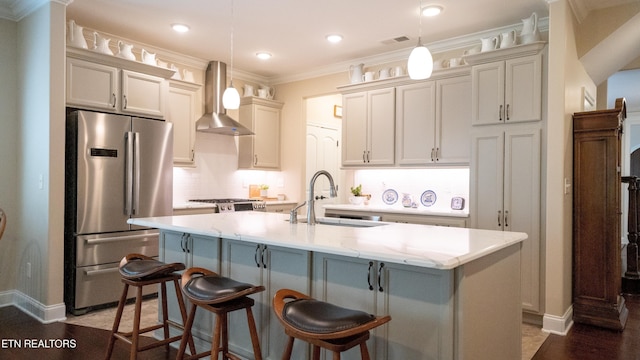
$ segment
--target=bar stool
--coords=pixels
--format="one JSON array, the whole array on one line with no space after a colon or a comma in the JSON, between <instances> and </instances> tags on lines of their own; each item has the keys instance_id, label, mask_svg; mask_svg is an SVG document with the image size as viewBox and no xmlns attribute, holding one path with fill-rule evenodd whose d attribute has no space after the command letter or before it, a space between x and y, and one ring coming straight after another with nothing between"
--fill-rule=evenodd
<instances>
[{"instance_id":1,"label":"bar stool","mask_svg":"<svg viewBox=\"0 0 640 360\"><path fill-rule=\"evenodd\" d=\"M245 308L253 349L255 360L262 360L257 330L251 308L254 304L254 300L247 296L265 290L264 286L259 286L238 282L229 278L220 276L215 272L202 268L194 267L186 270L182 276L182 288L185 295L193 304L189 313L180 347L178 352L177 359L185 359L184 354L186 346L186 341L191 340L191 329L194 321L197 308L201 307L216 314L216 320L214 332L212 336L212 343L211 350L186 357L186 359L197 359L209 355L214 359L218 359L218 353L222 352L224 359L241 359L228 351L228 330L227 313Z\"/></svg>"},{"instance_id":2,"label":"bar stool","mask_svg":"<svg viewBox=\"0 0 640 360\"><path fill-rule=\"evenodd\" d=\"M180 275L174 272L186 269L183 263L164 263L147 256L139 254L129 254L122 259L119 266L119 271L122 277L121 281L125 284L120 298L105 358L110 360L117 338L131 345L130 354L130 359L137 359L137 353L165 345L165 351L169 351L169 344L182 339L181 335L169 337L169 325L183 330L184 327L169 320L168 315L166 282L173 281L183 323L186 319L186 311L179 284ZM162 309L163 323L140 329L140 322L142 306L143 286L161 284ZM132 332L119 332L119 328L130 285L136 288L135 310L133 324ZM164 339L140 347L140 335L160 328L164 329ZM195 347L192 339L189 343L191 351L195 353Z\"/></svg>"},{"instance_id":3,"label":"bar stool","mask_svg":"<svg viewBox=\"0 0 640 360\"><path fill-rule=\"evenodd\" d=\"M278 319L284 327L285 334L289 336L288 343L282 358L284 360L290 359L295 337L313 345L313 359L318 360L320 356L320 348L324 348L332 352L334 360L340 360L341 353L359 345L362 359L366 360L370 359L366 343L370 336L370 330L390 321L390 316L377 317L366 312L344 308L325 302L319 301L299 292L288 289L281 289L276 292L273 301L273 309Z\"/></svg>"}]
</instances>

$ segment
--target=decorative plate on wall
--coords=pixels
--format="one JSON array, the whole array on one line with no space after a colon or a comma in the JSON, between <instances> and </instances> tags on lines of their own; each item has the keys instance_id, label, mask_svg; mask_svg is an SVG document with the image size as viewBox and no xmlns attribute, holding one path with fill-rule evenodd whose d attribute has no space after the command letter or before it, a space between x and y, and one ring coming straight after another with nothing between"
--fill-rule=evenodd
<instances>
[{"instance_id":1,"label":"decorative plate on wall","mask_svg":"<svg viewBox=\"0 0 640 360\"><path fill-rule=\"evenodd\" d=\"M398 198L398 195L396 191L392 189L388 189L383 192L382 197L383 202L388 205L391 205L397 202Z\"/></svg>"},{"instance_id":2,"label":"decorative plate on wall","mask_svg":"<svg viewBox=\"0 0 640 360\"><path fill-rule=\"evenodd\" d=\"M423 206L429 207L436 203L437 197L435 192L431 190L427 190L422 194L421 198L421 202Z\"/></svg>"}]
</instances>

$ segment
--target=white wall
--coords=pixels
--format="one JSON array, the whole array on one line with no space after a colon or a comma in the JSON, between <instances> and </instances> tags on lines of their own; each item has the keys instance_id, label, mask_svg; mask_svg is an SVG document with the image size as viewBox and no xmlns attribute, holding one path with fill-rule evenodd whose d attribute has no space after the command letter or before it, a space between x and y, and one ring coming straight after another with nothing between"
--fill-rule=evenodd
<instances>
[{"instance_id":1,"label":"white wall","mask_svg":"<svg viewBox=\"0 0 640 360\"><path fill-rule=\"evenodd\" d=\"M1 297L1 293L15 288L15 251L18 233L16 220L18 211L17 184L18 156L17 143L19 124L16 105L17 99L17 32L17 24L12 21L0 19L0 71L0 107L2 111L0 115L0 207L4 209L8 217L8 224L0 244L0 304L4 302Z\"/></svg>"}]
</instances>

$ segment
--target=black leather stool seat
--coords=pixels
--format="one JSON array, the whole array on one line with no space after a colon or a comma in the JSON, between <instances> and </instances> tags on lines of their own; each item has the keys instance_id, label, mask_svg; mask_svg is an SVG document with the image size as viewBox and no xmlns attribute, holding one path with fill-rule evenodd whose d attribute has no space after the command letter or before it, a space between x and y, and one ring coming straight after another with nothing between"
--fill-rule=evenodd
<instances>
[{"instance_id":1,"label":"black leather stool seat","mask_svg":"<svg viewBox=\"0 0 640 360\"><path fill-rule=\"evenodd\" d=\"M253 287L253 285L239 282L229 278L215 275L205 275L191 278L187 283L183 285L183 290L188 297L212 304L224 302L229 300L232 298L238 298L238 294Z\"/></svg>"},{"instance_id":2,"label":"black leather stool seat","mask_svg":"<svg viewBox=\"0 0 640 360\"><path fill-rule=\"evenodd\" d=\"M284 305L282 317L287 323L300 330L315 333L327 334L354 328L372 321L376 319L374 315L361 311L349 309L313 299L299 299L288 302Z\"/></svg>"},{"instance_id":3,"label":"black leather stool seat","mask_svg":"<svg viewBox=\"0 0 640 360\"><path fill-rule=\"evenodd\" d=\"M181 263L166 263L153 259L141 259L127 262L119 267L119 271L122 277L131 280L139 280L165 276L171 273L185 269L185 265Z\"/></svg>"}]
</instances>

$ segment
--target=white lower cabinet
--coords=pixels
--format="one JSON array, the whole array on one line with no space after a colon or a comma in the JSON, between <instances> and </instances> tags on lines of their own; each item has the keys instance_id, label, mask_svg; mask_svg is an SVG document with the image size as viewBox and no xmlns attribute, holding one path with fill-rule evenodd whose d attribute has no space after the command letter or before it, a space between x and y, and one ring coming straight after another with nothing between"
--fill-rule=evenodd
<instances>
[{"instance_id":1,"label":"white lower cabinet","mask_svg":"<svg viewBox=\"0 0 640 360\"><path fill-rule=\"evenodd\" d=\"M306 251L224 239L222 243L222 274L235 280L265 286L265 291L251 296L256 300L253 311L258 331L260 335L260 343L263 359L281 359L286 343L287 338L281 325L273 313L271 302L276 291L283 288L287 288L309 294L310 286L310 253ZM246 317L246 312L237 310L229 315L229 346L231 351L249 359L253 359L252 349ZM293 349L292 359L308 359L308 346L301 342L297 342Z\"/></svg>"},{"instance_id":2,"label":"white lower cabinet","mask_svg":"<svg viewBox=\"0 0 640 360\"><path fill-rule=\"evenodd\" d=\"M410 359L453 359L454 324L454 313L451 301L453 292L453 271L441 271L430 269L322 253L313 253L313 289L312 293L314 298L348 308L360 310L377 315L391 315L392 320L374 331L368 343L371 358L377 360ZM342 359L360 359L359 347L344 352ZM325 359L331 357L323 352Z\"/></svg>"},{"instance_id":3,"label":"white lower cabinet","mask_svg":"<svg viewBox=\"0 0 640 360\"><path fill-rule=\"evenodd\" d=\"M174 262L180 262L185 264L186 268L195 267L202 267L219 273L220 269L220 239L200 236L177 232L162 231L160 237L160 261L169 263ZM192 333L197 347L201 351L210 346L211 335L213 330L213 324L214 318L210 312L198 309L196 318L192 328ZM169 318L173 321L182 324L182 321L176 299L174 285L167 283L167 297L169 312ZM185 297L187 316L191 305ZM159 308L159 320L162 316Z\"/></svg>"},{"instance_id":4,"label":"white lower cabinet","mask_svg":"<svg viewBox=\"0 0 640 360\"><path fill-rule=\"evenodd\" d=\"M541 131L538 125L506 125L476 129L472 137L472 158L470 170L471 177L470 200L471 228L524 232L529 236L522 244L521 261L522 307L525 311L540 312L540 235L541 191L540 185L541 151Z\"/></svg>"}]
</instances>

